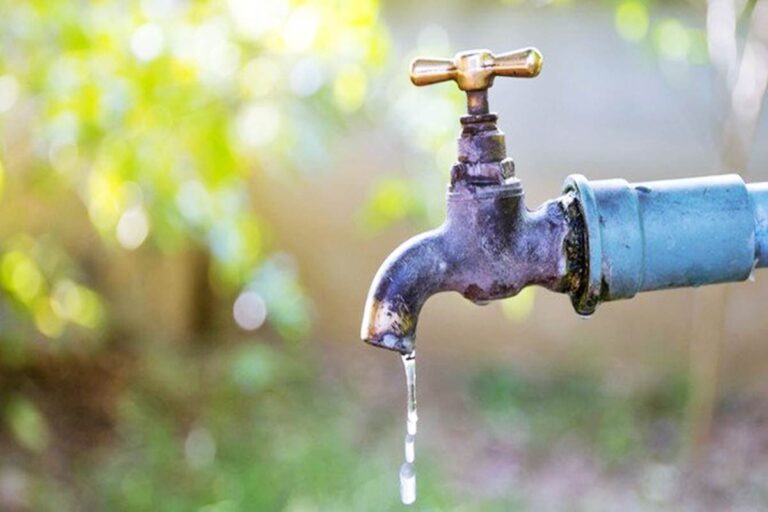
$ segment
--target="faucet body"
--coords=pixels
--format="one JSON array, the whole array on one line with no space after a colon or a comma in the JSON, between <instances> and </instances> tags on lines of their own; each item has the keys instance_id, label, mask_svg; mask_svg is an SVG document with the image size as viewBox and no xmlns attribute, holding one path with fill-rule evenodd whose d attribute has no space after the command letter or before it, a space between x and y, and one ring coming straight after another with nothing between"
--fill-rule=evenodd
<instances>
[{"instance_id":1,"label":"faucet body","mask_svg":"<svg viewBox=\"0 0 768 512\"><path fill-rule=\"evenodd\" d=\"M548 202L532 212L525 207L522 188L515 178L504 184L479 187L473 190L465 188L449 191L447 201L447 219L441 227L408 240L390 255L377 273L366 304L362 338L369 343L406 354L413 350L417 319L424 302L434 293L454 290L478 305L515 295L527 285L538 284L554 291L569 291L569 261L567 255L571 244L570 235L575 233L572 202L568 197Z\"/></svg>"},{"instance_id":2,"label":"faucet body","mask_svg":"<svg viewBox=\"0 0 768 512\"><path fill-rule=\"evenodd\" d=\"M451 172L446 219L441 227L410 239L388 256L373 280L365 307L360 337L370 344L405 354L414 351L418 316L426 300L436 292L455 291L477 304L513 296L529 285L539 285L556 292L568 294L577 313L590 316L601 302L630 298L638 292L746 280L754 269L768 266L768 182L746 185L737 174L631 184L621 179L590 181L578 174L566 178L562 195L531 211L525 206L523 189L506 154L504 136L496 126L497 116L488 112L487 89L495 76L535 76L541 67L541 56L533 48L496 57L486 50L457 54L453 61L429 59L414 61L411 78L417 86L454 78L467 93L468 115L461 118L462 132L458 142L458 160ZM475 71L477 80L465 79Z\"/></svg>"},{"instance_id":3,"label":"faucet body","mask_svg":"<svg viewBox=\"0 0 768 512\"><path fill-rule=\"evenodd\" d=\"M514 164L506 156L504 137L496 125L497 115L482 112L461 117L462 133L458 141L459 157L451 172L451 183L448 190L446 219L441 227L408 240L392 253L380 268L371 287L365 309L361 336L367 343L403 353L410 353L415 347L414 336L419 313L427 298L438 292L455 291L477 304L516 295L526 286L536 284L558 292L570 292L578 282L573 276L578 274L579 258L582 233L580 215L573 193L551 201L532 211L525 206L522 186L514 174Z\"/></svg>"}]
</instances>

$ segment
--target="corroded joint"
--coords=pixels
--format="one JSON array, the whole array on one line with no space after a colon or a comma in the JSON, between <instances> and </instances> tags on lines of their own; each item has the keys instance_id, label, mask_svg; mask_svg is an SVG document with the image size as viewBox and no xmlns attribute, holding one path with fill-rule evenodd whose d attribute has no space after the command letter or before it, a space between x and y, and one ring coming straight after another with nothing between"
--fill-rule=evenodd
<instances>
[{"instance_id":1,"label":"corroded joint","mask_svg":"<svg viewBox=\"0 0 768 512\"><path fill-rule=\"evenodd\" d=\"M461 117L462 131L458 141L458 161L454 166L451 173L451 184L453 190L458 184L478 185L500 185L510 178L514 177L514 163L506 154L504 134L498 128L496 124L497 118L496 114L486 114L479 115L469 115Z\"/></svg>"}]
</instances>

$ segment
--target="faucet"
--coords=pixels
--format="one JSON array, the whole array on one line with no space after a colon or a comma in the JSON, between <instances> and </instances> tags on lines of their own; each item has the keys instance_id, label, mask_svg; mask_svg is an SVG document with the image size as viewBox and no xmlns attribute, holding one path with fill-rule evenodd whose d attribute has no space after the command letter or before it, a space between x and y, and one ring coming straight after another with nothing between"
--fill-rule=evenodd
<instances>
[{"instance_id":1,"label":"faucet","mask_svg":"<svg viewBox=\"0 0 768 512\"><path fill-rule=\"evenodd\" d=\"M600 303L633 297L637 292L746 280L755 269L768 266L768 183L747 184L736 174L634 183L619 179L591 181L579 174L567 176L560 196L530 211L525 205L523 186L515 174L514 162L506 156L504 135L496 126L497 114L489 112L488 91L496 77L536 78L543 64L542 54L533 47L496 55L487 50L460 52L452 59L418 58L412 62L410 77L413 85L422 86L453 80L467 96L467 114L462 116L457 159L451 170L445 222L439 227L406 241L386 259L374 277L364 309L361 338L372 345L406 354L414 350L418 317L424 303L433 294L454 290L478 305L513 296L529 285L537 285L568 295L576 312L583 316L592 315Z\"/></svg>"}]
</instances>

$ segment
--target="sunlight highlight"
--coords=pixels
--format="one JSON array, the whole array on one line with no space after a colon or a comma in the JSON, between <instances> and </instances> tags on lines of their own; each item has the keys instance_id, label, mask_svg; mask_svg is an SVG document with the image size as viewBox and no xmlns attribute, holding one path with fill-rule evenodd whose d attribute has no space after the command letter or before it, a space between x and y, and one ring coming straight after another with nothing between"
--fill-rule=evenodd
<instances>
[{"instance_id":1,"label":"sunlight highlight","mask_svg":"<svg viewBox=\"0 0 768 512\"><path fill-rule=\"evenodd\" d=\"M153 24L146 24L137 28L131 36L131 49L135 57L142 61L151 61L158 57L162 52L164 45L164 37L160 28Z\"/></svg>"},{"instance_id":2,"label":"sunlight highlight","mask_svg":"<svg viewBox=\"0 0 768 512\"><path fill-rule=\"evenodd\" d=\"M129 250L133 250L142 245L149 233L149 219L146 212L142 206L134 206L125 211L118 222L116 229L116 237L121 246Z\"/></svg>"},{"instance_id":3,"label":"sunlight highlight","mask_svg":"<svg viewBox=\"0 0 768 512\"><path fill-rule=\"evenodd\" d=\"M260 328L266 320L267 314L267 310L266 305L261 295L253 291L245 291L238 296L233 307L233 316L238 326L243 329L251 331Z\"/></svg>"}]
</instances>

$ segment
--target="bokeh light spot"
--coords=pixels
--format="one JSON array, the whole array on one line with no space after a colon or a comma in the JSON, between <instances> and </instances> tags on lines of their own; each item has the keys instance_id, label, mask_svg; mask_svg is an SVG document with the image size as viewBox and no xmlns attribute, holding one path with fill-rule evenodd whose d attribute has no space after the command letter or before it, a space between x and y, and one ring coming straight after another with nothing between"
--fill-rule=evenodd
<instances>
[{"instance_id":1,"label":"bokeh light spot","mask_svg":"<svg viewBox=\"0 0 768 512\"><path fill-rule=\"evenodd\" d=\"M91 173L88 185L88 205L89 215L94 225L103 230L111 230L119 218L120 214L120 198L121 182L114 174L106 170L99 169L98 172Z\"/></svg>"},{"instance_id":2,"label":"bokeh light spot","mask_svg":"<svg viewBox=\"0 0 768 512\"><path fill-rule=\"evenodd\" d=\"M629 41L640 41L646 36L649 28L649 15L647 7L642 2L635 0L628 0L622 2L617 6L615 16L615 27L619 34L625 39Z\"/></svg>"},{"instance_id":3,"label":"bokeh light spot","mask_svg":"<svg viewBox=\"0 0 768 512\"><path fill-rule=\"evenodd\" d=\"M289 85L292 92L300 97L306 97L312 95L322 86L324 79L320 65L316 59L308 58L300 59L294 66L289 77Z\"/></svg>"},{"instance_id":4,"label":"bokeh light spot","mask_svg":"<svg viewBox=\"0 0 768 512\"><path fill-rule=\"evenodd\" d=\"M138 248L145 240L149 233L149 219L143 207L139 206L133 206L125 211L118 222L116 229L116 237L121 246L127 249L132 250Z\"/></svg>"},{"instance_id":5,"label":"bokeh light spot","mask_svg":"<svg viewBox=\"0 0 768 512\"><path fill-rule=\"evenodd\" d=\"M255 330L262 326L266 319L267 313L266 305L261 295L253 291L245 291L239 295L235 301L233 308L233 315L238 326L245 330Z\"/></svg>"},{"instance_id":6,"label":"bokeh light spot","mask_svg":"<svg viewBox=\"0 0 768 512\"><path fill-rule=\"evenodd\" d=\"M687 59L691 46L691 38L687 30L679 21L672 19L667 19L660 22L655 29L654 34L654 42L660 54L665 58L670 60L681 61Z\"/></svg>"},{"instance_id":7,"label":"bokeh light spot","mask_svg":"<svg viewBox=\"0 0 768 512\"><path fill-rule=\"evenodd\" d=\"M202 468L209 465L214 461L216 452L216 444L214 439L207 429L200 427L196 427L191 430L187 436L184 445L184 451L186 460L189 466L196 469Z\"/></svg>"},{"instance_id":8,"label":"bokeh light spot","mask_svg":"<svg viewBox=\"0 0 768 512\"><path fill-rule=\"evenodd\" d=\"M280 74L280 67L273 61L266 58L258 58L250 61L244 66L240 74L241 89L247 94L253 97L262 97L267 95L273 91L281 77Z\"/></svg>"},{"instance_id":9,"label":"bokeh light spot","mask_svg":"<svg viewBox=\"0 0 768 512\"><path fill-rule=\"evenodd\" d=\"M49 431L45 419L35 404L25 398L19 397L10 400L5 409L5 418L12 434L16 441L24 447L35 452L39 452L47 447L49 440Z\"/></svg>"},{"instance_id":10,"label":"bokeh light spot","mask_svg":"<svg viewBox=\"0 0 768 512\"><path fill-rule=\"evenodd\" d=\"M314 6L302 6L294 10L290 15L286 23L282 34L285 45L287 51L299 53L310 49L316 37L320 22L321 13Z\"/></svg>"},{"instance_id":11,"label":"bokeh light spot","mask_svg":"<svg viewBox=\"0 0 768 512\"><path fill-rule=\"evenodd\" d=\"M275 138L280 130L281 118L280 111L276 106L266 103L252 103L245 108L239 115L236 122L237 137L243 146L251 149L266 145L272 142Z\"/></svg>"},{"instance_id":12,"label":"bokeh light spot","mask_svg":"<svg viewBox=\"0 0 768 512\"><path fill-rule=\"evenodd\" d=\"M288 2L284 0L229 0L228 5L231 17L238 34L246 39L255 40L267 32L276 28L283 22L289 10Z\"/></svg>"},{"instance_id":13,"label":"bokeh light spot","mask_svg":"<svg viewBox=\"0 0 768 512\"><path fill-rule=\"evenodd\" d=\"M95 328L99 323L102 317L102 306L97 294L83 286L77 284L69 280L65 279L60 281L55 285L50 302L53 311L59 318L67 320L88 328Z\"/></svg>"},{"instance_id":14,"label":"bokeh light spot","mask_svg":"<svg viewBox=\"0 0 768 512\"><path fill-rule=\"evenodd\" d=\"M507 319L515 323L519 323L524 321L532 314L535 300L535 288L529 286L525 288L516 296L506 299L501 302L502 312Z\"/></svg>"},{"instance_id":15,"label":"bokeh light spot","mask_svg":"<svg viewBox=\"0 0 768 512\"><path fill-rule=\"evenodd\" d=\"M181 185L176 196L176 204L181 214L190 222L194 224L203 224L212 216L211 199L209 192L199 180L188 180Z\"/></svg>"},{"instance_id":16,"label":"bokeh light spot","mask_svg":"<svg viewBox=\"0 0 768 512\"><path fill-rule=\"evenodd\" d=\"M8 111L16 104L19 94L20 87L15 77L11 75L2 75L0 78L0 113Z\"/></svg>"},{"instance_id":17,"label":"bokeh light spot","mask_svg":"<svg viewBox=\"0 0 768 512\"><path fill-rule=\"evenodd\" d=\"M34 261L24 254L18 251L10 251L4 255L0 267L4 286L8 289L21 301L25 303L30 303L38 295L41 290L43 282L43 276Z\"/></svg>"},{"instance_id":18,"label":"bokeh light spot","mask_svg":"<svg viewBox=\"0 0 768 512\"><path fill-rule=\"evenodd\" d=\"M51 301L44 297L40 297L35 303L33 309L33 313L35 324L38 330L46 336L50 338L58 338L63 332L65 325L65 321L55 313L52 307Z\"/></svg>"},{"instance_id":19,"label":"bokeh light spot","mask_svg":"<svg viewBox=\"0 0 768 512\"><path fill-rule=\"evenodd\" d=\"M131 49L135 57L143 61L150 61L159 56L163 49L164 43L164 37L160 28L153 24L144 24L136 29L131 36Z\"/></svg>"},{"instance_id":20,"label":"bokeh light spot","mask_svg":"<svg viewBox=\"0 0 768 512\"><path fill-rule=\"evenodd\" d=\"M177 13L178 8L181 3L177 0L141 0L141 10L148 18L166 18Z\"/></svg>"},{"instance_id":21,"label":"bokeh light spot","mask_svg":"<svg viewBox=\"0 0 768 512\"><path fill-rule=\"evenodd\" d=\"M364 72L357 67L353 67L341 72L335 79L333 88L334 98L339 108L345 111L349 112L357 110L361 107L365 99L367 88L367 78Z\"/></svg>"}]
</instances>

